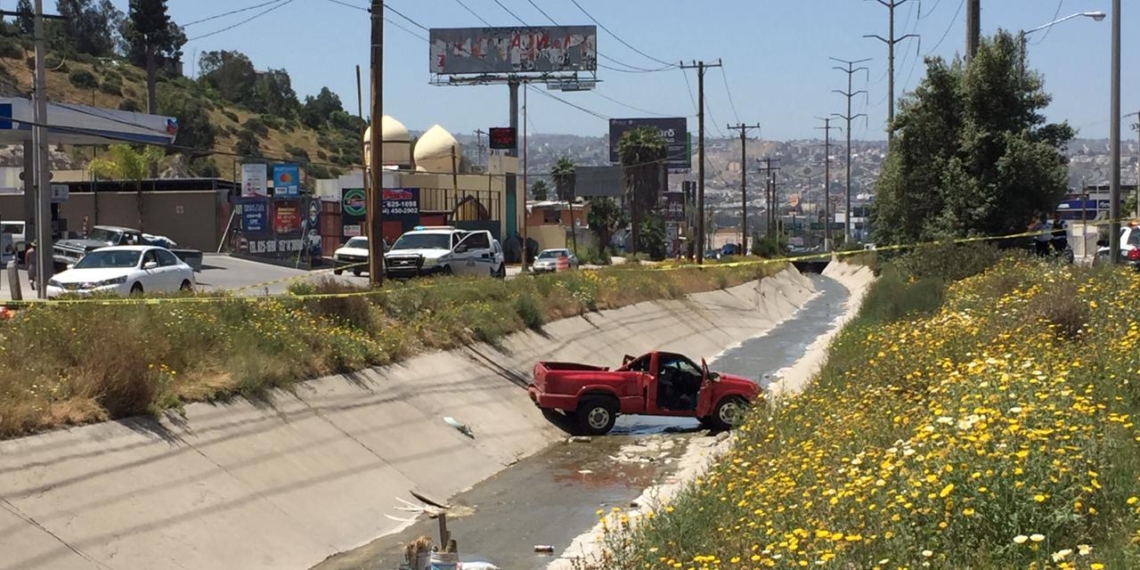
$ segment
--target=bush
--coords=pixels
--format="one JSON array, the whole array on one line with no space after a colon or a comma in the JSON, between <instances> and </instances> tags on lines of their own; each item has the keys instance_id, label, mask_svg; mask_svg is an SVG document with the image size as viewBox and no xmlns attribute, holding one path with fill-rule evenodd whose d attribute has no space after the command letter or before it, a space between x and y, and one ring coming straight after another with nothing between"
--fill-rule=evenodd
<instances>
[{"instance_id":1,"label":"bush","mask_svg":"<svg viewBox=\"0 0 1140 570\"><path fill-rule=\"evenodd\" d=\"M17 60L24 59L26 55L24 49L18 42L11 38L0 38L0 58L17 59Z\"/></svg>"},{"instance_id":2,"label":"bush","mask_svg":"<svg viewBox=\"0 0 1140 570\"><path fill-rule=\"evenodd\" d=\"M527 328L535 330L539 329L545 324L542 313L542 309L537 301L529 295L521 295L515 298L515 309L519 317Z\"/></svg>"},{"instance_id":3,"label":"bush","mask_svg":"<svg viewBox=\"0 0 1140 570\"><path fill-rule=\"evenodd\" d=\"M244 129L261 137L267 136L269 131L267 126L257 117L250 117L243 125Z\"/></svg>"},{"instance_id":4,"label":"bush","mask_svg":"<svg viewBox=\"0 0 1140 570\"><path fill-rule=\"evenodd\" d=\"M956 281L979 274L996 264L1002 255L998 249L986 243L970 243L962 244L949 243L943 244L921 246L904 254L895 262L903 272L917 278L932 277L950 281Z\"/></svg>"},{"instance_id":5,"label":"bush","mask_svg":"<svg viewBox=\"0 0 1140 570\"><path fill-rule=\"evenodd\" d=\"M299 161L309 161L309 157L308 153L305 149L287 144L286 143L285 150L289 157Z\"/></svg>"},{"instance_id":6,"label":"bush","mask_svg":"<svg viewBox=\"0 0 1140 570\"><path fill-rule=\"evenodd\" d=\"M119 110L131 112L141 112L144 110L141 104L135 100L130 98L122 100L118 106Z\"/></svg>"},{"instance_id":7,"label":"bush","mask_svg":"<svg viewBox=\"0 0 1140 570\"><path fill-rule=\"evenodd\" d=\"M74 70L69 75L69 80L73 86L86 89L94 89L99 87L99 82L93 74L86 70Z\"/></svg>"},{"instance_id":8,"label":"bush","mask_svg":"<svg viewBox=\"0 0 1140 570\"><path fill-rule=\"evenodd\" d=\"M774 236L754 236L752 243L752 254L763 258L770 259L784 257L788 247L787 238L781 234L777 234Z\"/></svg>"},{"instance_id":9,"label":"bush","mask_svg":"<svg viewBox=\"0 0 1140 570\"><path fill-rule=\"evenodd\" d=\"M226 118L235 123L240 123L240 119L238 115L231 111L227 110L223 110L222 115Z\"/></svg>"},{"instance_id":10,"label":"bush","mask_svg":"<svg viewBox=\"0 0 1140 570\"><path fill-rule=\"evenodd\" d=\"M100 91L109 95L120 96L122 93L122 84L120 80L116 78L112 78L104 81L100 86Z\"/></svg>"},{"instance_id":11,"label":"bush","mask_svg":"<svg viewBox=\"0 0 1140 570\"><path fill-rule=\"evenodd\" d=\"M328 156L326 152L323 150L319 150L318 149L317 154L318 159L324 161L324 160L328 160Z\"/></svg>"},{"instance_id":12,"label":"bush","mask_svg":"<svg viewBox=\"0 0 1140 570\"><path fill-rule=\"evenodd\" d=\"M271 115L261 115L260 118L261 121L268 129L281 130L283 123L282 119L278 117Z\"/></svg>"}]
</instances>

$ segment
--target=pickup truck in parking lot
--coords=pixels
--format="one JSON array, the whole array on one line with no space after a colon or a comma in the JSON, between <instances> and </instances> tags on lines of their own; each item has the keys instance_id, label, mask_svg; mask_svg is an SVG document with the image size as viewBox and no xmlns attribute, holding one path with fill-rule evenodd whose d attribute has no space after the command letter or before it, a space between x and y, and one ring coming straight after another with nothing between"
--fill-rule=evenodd
<instances>
[{"instance_id":1,"label":"pickup truck in parking lot","mask_svg":"<svg viewBox=\"0 0 1140 570\"><path fill-rule=\"evenodd\" d=\"M405 233L394 242L384 257L386 276L391 279L405 279L420 276L444 275L505 277L506 272L502 247L489 231L481 230L468 231L449 226L434 227L417 227Z\"/></svg>"},{"instance_id":2,"label":"pickup truck in parking lot","mask_svg":"<svg viewBox=\"0 0 1140 570\"><path fill-rule=\"evenodd\" d=\"M177 249L172 241L166 238L145 234L135 229L112 226L94 226L83 239L65 239L54 242L52 254L56 273L64 271L73 266L89 252L105 247L134 245L139 246L148 245L167 249L196 271L200 271L202 264L202 252L188 249Z\"/></svg>"},{"instance_id":3,"label":"pickup truck in parking lot","mask_svg":"<svg viewBox=\"0 0 1140 570\"><path fill-rule=\"evenodd\" d=\"M760 387L748 378L709 371L703 359L699 365L683 355L665 352L651 352L636 358L627 356L622 366L614 370L586 364L554 362L538 362L533 369L533 380L528 387L529 398L546 413L560 411L577 422L577 428L583 433L596 436L607 433L613 428L618 414L697 418L706 427L723 430L732 428L739 423L745 410L760 396Z\"/></svg>"}]
</instances>

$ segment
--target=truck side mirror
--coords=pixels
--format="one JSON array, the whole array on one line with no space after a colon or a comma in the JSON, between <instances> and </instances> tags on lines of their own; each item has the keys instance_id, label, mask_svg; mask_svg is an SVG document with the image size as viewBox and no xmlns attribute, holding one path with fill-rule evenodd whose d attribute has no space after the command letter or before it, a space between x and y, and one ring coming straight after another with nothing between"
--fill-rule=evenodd
<instances>
[{"instance_id":1,"label":"truck side mirror","mask_svg":"<svg viewBox=\"0 0 1140 570\"><path fill-rule=\"evenodd\" d=\"M715 372L709 372L707 376L707 377L710 382L714 382L718 381L719 377L719 374Z\"/></svg>"}]
</instances>

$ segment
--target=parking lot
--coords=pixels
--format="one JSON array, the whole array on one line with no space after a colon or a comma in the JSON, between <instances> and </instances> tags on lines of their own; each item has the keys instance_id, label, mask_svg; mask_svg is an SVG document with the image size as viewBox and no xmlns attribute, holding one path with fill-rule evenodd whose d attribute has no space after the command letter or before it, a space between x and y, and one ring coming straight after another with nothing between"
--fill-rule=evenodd
<instances>
[{"instance_id":1,"label":"parking lot","mask_svg":"<svg viewBox=\"0 0 1140 570\"><path fill-rule=\"evenodd\" d=\"M329 271L309 271L246 260L225 255L206 254L204 258L202 271L195 274L198 288L203 291L232 291L240 295L272 295L285 293L291 284L300 281L314 282L323 279L333 279L351 285L364 286L368 285L368 276L354 277L350 272L340 276L335 276ZM27 278L26 271L20 268L19 273L24 299L35 299ZM11 291L5 271L0 286L0 301L11 300ZM507 266L507 280L520 274L519 266Z\"/></svg>"}]
</instances>

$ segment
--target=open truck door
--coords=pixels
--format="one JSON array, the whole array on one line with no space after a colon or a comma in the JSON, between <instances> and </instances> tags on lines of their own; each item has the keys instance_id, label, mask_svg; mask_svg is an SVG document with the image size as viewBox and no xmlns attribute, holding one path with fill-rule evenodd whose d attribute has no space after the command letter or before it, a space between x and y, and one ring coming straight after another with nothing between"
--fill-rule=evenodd
<instances>
[{"instance_id":1,"label":"open truck door","mask_svg":"<svg viewBox=\"0 0 1140 570\"><path fill-rule=\"evenodd\" d=\"M701 362L702 378L702 383L698 393L696 416L702 418L710 416L713 412L713 397L715 390L713 385L717 378L717 374L709 370L706 360L702 358Z\"/></svg>"}]
</instances>

